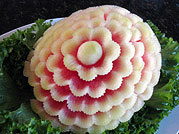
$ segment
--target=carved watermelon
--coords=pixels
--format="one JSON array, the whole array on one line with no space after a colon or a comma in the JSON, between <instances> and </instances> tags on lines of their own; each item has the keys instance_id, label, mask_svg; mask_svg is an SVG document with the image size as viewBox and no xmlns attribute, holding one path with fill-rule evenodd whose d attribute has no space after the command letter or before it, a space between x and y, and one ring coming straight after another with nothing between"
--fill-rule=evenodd
<instances>
[{"instance_id":1,"label":"carved watermelon","mask_svg":"<svg viewBox=\"0 0 179 134\"><path fill-rule=\"evenodd\" d=\"M161 64L160 44L150 27L141 18L125 9L117 6L102 6L98 7L93 7L75 12L70 16L62 20L50 27L36 43L33 51L31 51L25 64L24 74L28 79L30 85L34 87L34 94L37 100L31 100L31 104L33 111L37 113L42 119L51 120L54 127L59 126L66 131L72 131L78 133L100 133L107 129L113 129L117 127L119 123L128 121L136 111L140 110L144 106L144 101L149 99L152 95L154 86L156 85L159 79Z\"/></svg>"}]
</instances>

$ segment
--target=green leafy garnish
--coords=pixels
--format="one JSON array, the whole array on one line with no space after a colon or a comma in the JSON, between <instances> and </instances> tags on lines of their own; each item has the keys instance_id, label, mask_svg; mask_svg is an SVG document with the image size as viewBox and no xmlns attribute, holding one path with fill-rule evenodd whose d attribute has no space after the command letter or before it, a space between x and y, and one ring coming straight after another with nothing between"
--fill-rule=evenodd
<instances>
[{"instance_id":1,"label":"green leafy garnish","mask_svg":"<svg viewBox=\"0 0 179 134\"><path fill-rule=\"evenodd\" d=\"M32 111L30 107L30 104L26 103L23 103L20 108L12 112L6 111L0 112L0 133L5 134L59 134L62 132L60 128L53 128L50 121L43 121L37 118L37 114L36 116Z\"/></svg>"},{"instance_id":2,"label":"green leafy garnish","mask_svg":"<svg viewBox=\"0 0 179 134\"><path fill-rule=\"evenodd\" d=\"M37 115L33 113L30 107L28 100L33 97L32 89L29 85L26 78L22 74L24 66L24 62L26 59L28 54L33 48L34 43L42 36L45 31L51 24L49 23L44 23L44 20L38 20L32 27L23 31L18 31L9 37L0 42L0 105L0 133L7 134L22 134L45 134L43 133L52 134L56 133L60 134L62 131L58 128L54 129L49 121L42 121ZM162 65L161 74L159 82L155 88L154 92L152 97L139 112L135 113L133 117L128 121L124 123L120 123L118 127L114 130L106 131L102 134L151 134L156 133L160 122L173 108L179 104L179 43L175 41L171 38L167 38L152 22L148 21L148 23L151 27L156 35L161 45L162 49L161 53L162 55Z\"/></svg>"},{"instance_id":3,"label":"green leafy garnish","mask_svg":"<svg viewBox=\"0 0 179 134\"><path fill-rule=\"evenodd\" d=\"M44 23L45 20L39 19L38 21L29 28L28 28L23 31L18 30L18 31L14 33L9 37L2 40L4 41L0 41L0 111L3 110L12 109L20 105L21 103L26 101L33 97L32 88L27 82L27 78L23 76L23 73L24 63L27 58L28 53L29 54L30 50L32 50L35 43L51 25L50 21L49 23Z\"/></svg>"},{"instance_id":4,"label":"green leafy garnish","mask_svg":"<svg viewBox=\"0 0 179 134\"><path fill-rule=\"evenodd\" d=\"M170 36L170 38L165 37L165 34L160 32L160 31L152 22L148 21L149 24L155 33L160 43L162 48L161 52L162 56L162 64L160 80L156 87L155 88L154 93L151 99L147 103L147 105L154 108L158 108L160 110L167 110L165 111L171 110L176 106L179 104L179 44L177 41L173 41L173 40Z\"/></svg>"},{"instance_id":5,"label":"green leafy garnish","mask_svg":"<svg viewBox=\"0 0 179 134\"><path fill-rule=\"evenodd\" d=\"M32 111L29 103L22 103L20 107L20 108L17 109L17 110L10 113L9 116L11 119L11 120L15 121L19 123L29 123L31 120L31 118L36 117L37 117L36 114L35 115Z\"/></svg>"},{"instance_id":6,"label":"green leafy garnish","mask_svg":"<svg viewBox=\"0 0 179 134\"><path fill-rule=\"evenodd\" d=\"M13 81L8 74L4 72L4 73L0 75L0 111L4 109L10 109L16 107L18 107L21 103L21 99L19 97L19 92L17 87Z\"/></svg>"},{"instance_id":7,"label":"green leafy garnish","mask_svg":"<svg viewBox=\"0 0 179 134\"><path fill-rule=\"evenodd\" d=\"M27 28L26 30L22 31L19 30L13 34L9 37L4 39L0 43L0 74L3 74L3 71L6 71L11 77L15 82L19 89L27 89L30 87L27 82L27 78L26 78L22 75L24 66L24 63L27 58L27 56L29 53L29 51L33 49L33 46L35 43L51 25L51 23L44 23L45 20L40 20L40 19L36 21L37 22L30 27L32 28Z\"/></svg>"}]
</instances>

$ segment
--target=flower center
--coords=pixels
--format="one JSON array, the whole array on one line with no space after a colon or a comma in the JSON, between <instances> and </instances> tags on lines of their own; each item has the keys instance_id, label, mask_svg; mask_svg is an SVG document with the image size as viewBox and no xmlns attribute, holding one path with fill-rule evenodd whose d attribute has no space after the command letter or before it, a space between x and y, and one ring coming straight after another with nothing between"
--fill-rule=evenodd
<instances>
[{"instance_id":1,"label":"flower center","mask_svg":"<svg viewBox=\"0 0 179 134\"><path fill-rule=\"evenodd\" d=\"M83 43L79 48L77 54L78 61L79 59L81 63L82 62L85 65L91 65L96 63L102 56L102 48L100 44L99 44L95 41L90 41Z\"/></svg>"}]
</instances>

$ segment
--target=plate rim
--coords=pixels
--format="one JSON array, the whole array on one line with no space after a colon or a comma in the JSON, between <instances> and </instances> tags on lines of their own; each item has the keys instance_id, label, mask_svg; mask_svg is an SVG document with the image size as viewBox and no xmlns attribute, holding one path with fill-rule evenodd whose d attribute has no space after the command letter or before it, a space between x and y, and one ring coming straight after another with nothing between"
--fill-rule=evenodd
<instances>
[{"instance_id":1,"label":"plate rim","mask_svg":"<svg viewBox=\"0 0 179 134\"><path fill-rule=\"evenodd\" d=\"M4 40L3 39L8 37L14 33L18 30L22 30L21 31L31 27L33 24L34 24L36 23L31 23L26 25L25 25L14 29L2 34L1 36L0 34L0 41ZM59 18L48 19L44 21L47 22L48 22L52 20L52 24L53 23L52 25L55 23L65 18L63 17L61 17Z\"/></svg>"}]
</instances>

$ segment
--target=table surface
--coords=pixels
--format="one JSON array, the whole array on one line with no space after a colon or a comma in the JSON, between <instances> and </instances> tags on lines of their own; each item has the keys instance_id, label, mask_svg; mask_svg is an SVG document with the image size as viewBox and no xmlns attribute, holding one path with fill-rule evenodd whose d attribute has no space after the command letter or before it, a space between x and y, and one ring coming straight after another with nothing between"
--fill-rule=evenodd
<instances>
[{"instance_id":1,"label":"table surface","mask_svg":"<svg viewBox=\"0 0 179 134\"><path fill-rule=\"evenodd\" d=\"M179 0L79 0L42 0L0 0L0 35L11 30L16 28L33 22L39 18L48 19L53 18L57 18L69 16L72 13L80 9L83 9L91 6L104 5L108 4L109 5L117 5L125 8L138 15L144 19L145 20L150 20L155 24L169 37L169 36L175 38L173 39L179 41Z\"/></svg>"}]
</instances>

